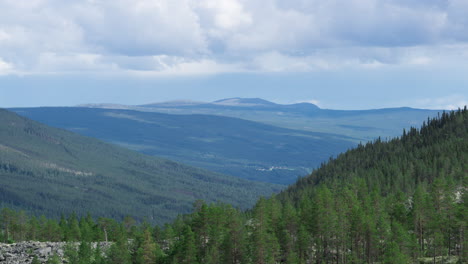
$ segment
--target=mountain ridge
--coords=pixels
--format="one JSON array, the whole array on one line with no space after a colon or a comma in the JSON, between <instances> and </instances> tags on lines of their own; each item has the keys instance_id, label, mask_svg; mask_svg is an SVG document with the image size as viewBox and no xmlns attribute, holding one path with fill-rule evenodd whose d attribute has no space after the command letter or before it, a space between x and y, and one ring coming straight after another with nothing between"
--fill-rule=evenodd
<instances>
[{"instance_id":1,"label":"mountain ridge","mask_svg":"<svg viewBox=\"0 0 468 264\"><path fill-rule=\"evenodd\" d=\"M143 108L160 107L169 107L186 106L190 107L195 106L207 106L211 105L230 106L238 107L259 106L275 106L279 107L308 106L321 110L332 111L363 112L363 111L396 110L400 109L422 111L444 111L444 109L433 109L419 108L407 106L384 107L380 108L356 109L338 109L322 108L313 103L307 102L301 102L285 104L277 103L264 99L256 97L257 98L239 97L231 97L216 100L214 101L196 101L183 99L164 101L141 104L134 105L110 103L99 103L79 104L71 107L89 107L93 108L97 107L121 109L123 108L128 109L133 109L141 107ZM40 106L44 108L48 106Z\"/></svg>"},{"instance_id":2,"label":"mountain ridge","mask_svg":"<svg viewBox=\"0 0 468 264\"><path fill-rule=\"evenodd\" d=\"M230 100L244 100L248 103L250 102L265 103L260 105L224 105L205 102L181 103L157 103L137 106L89 105L84 107L112 109L123 109L147 112L155 112L171 114L202 114L234 117L263 123L279 127L316 132L333 133L344 135L359 139L355 142L371 140L378 137L391 137L398 136L403 128L408 129L412 126L418 126L429 117L435 117L441 111L406 107L385 108L362 110L344 110L322 109L312 103L301 103L281 105L258 98L236 98L221 99L217 101ZM363 130L364 126L370 129Z\"/></svg>"}]
</instances>

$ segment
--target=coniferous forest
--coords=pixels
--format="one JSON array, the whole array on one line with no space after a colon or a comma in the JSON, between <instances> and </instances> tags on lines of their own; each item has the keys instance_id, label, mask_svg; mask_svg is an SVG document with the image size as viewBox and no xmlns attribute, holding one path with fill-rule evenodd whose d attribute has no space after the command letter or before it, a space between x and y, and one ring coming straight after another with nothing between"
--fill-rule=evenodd
<instances>
[{"instance_id":1,"label":"coniferous forest","mask_svg":"<svg viewBox=\"0 0 468 264\"><path fill-rule=\"evenodd\" d=\"M8 242L27 240L60 241L83 241L77 251L70 250L66 252L69 263L200 263L259 263L456 263L466 263L468 257L466 231L468 156L468 112L466 107L462 110L442 114L436 118L427 120L421 128L413 128L394 139L379 139L359 146L323 164L309 176L300 179L286 190L270 198L261 198L251 210L242 211L225 204L207 204L202 201L195 202L193 213L179 216L176 220L163 226L153 226L145 221L137 223L129 216L122 223L111 219L72 215L57 220L27 215L27 213L3 209L1 213L1 241ZM114 241L104 257L90 246L89 241Z\"/></svg>"}]
</instances>

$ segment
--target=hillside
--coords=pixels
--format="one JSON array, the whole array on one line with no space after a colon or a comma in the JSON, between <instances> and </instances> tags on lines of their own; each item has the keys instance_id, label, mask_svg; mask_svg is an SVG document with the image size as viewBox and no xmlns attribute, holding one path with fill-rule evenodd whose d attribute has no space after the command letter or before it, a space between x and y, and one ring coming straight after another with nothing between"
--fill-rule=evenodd
<instances>
[{"instance_id":1,"label":"hillside","mask_svg":"<svg viewBox=\"0 0 468 264\"><path fill-rule=\"evenodd\" d=\"M280 194L270 199L261 198L252 210L242 213L223 205L204 205L197 207L195 212L185 218L184 225L179 222L173 224L174 236L159 236L157 242L181 237L166 253L164 261L180 263L187 261L202 263L404 263L466 263L467 257L465 228L467 219L468 141L468 112L466 108L457 112L444 113L440 117L428 120L420 129L413 128L398 138L385 142L379 139L351 150L324 164L309 176L302 179Z\"/></svg>"},{"instance_id":2,"label":"hillside","mask_svg":"<svg viewBox=\"0 0 468 264\"><path fill-rule=\"evenodd\" d=\"M152 222L159 223L166 222L181 213L189 212L194 201L198 199L227 202L246 209L261 195L267 195L279 190L277 186L239 179L184 165L168 160L147 156L94 139L63 130L49 127L5 110L0 110L0 207L10 207L58 217L61 213L68 214L74 211L81 215L89 212L95 215L110 217L119 219L126 215L132 215L140 219L146 218Z\"/></svg>"},{"instance_id":3,"label":"hillside","mask_svg":"<svg viewBox=\"0 0 468 264\"><path fill-rule=\"evenodd\" d=\"M13 110L19 114L48 125L65 129L87 136L93 137L148 154L162 157L218 172L252 180L283 184L293 183L298 177L309 173L323 161L356 145L355 139L328 133L319 133L287 129L236 118L208 115L173 115L157 113L125 110L67 107L68 108L49 107L45 108L22 108Z\"/></svg>"}]
</instances>

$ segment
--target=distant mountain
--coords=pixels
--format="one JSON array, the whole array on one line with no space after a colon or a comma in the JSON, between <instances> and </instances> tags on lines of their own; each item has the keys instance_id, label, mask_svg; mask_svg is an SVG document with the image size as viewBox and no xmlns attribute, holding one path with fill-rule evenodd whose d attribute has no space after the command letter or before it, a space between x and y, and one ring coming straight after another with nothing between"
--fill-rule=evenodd
<instances>
[{"instance_id":1,"label":"distant mountain","mask_svg":"<svg viewBox=\"0 0 468 264\"><path fill-rule=\"evenodd\" d=\"M180 107L193 106L198 105L205 104L205 102L200 102L188 100L177 100L173 101L170 101L158 103L149 104L145 105L141 105L141 107Z\"/></svg>"},{"instance_id":2,"label":"distant mountain","mask_svg":"<svg viewBox=\"0 0 468 264\"><path fill-rule=\"evenodd\" d=\"M250 107L256 106L259 107L266 106L268 107L277 106L279 105L259 98L227 98L229 99L224 99L215 101L211 104L220 105L230 106L245 107L245 106Z\"/></svg>"},{"instance_id":3,"label":"distant mountain","mask_svg":"<svg viewBox=\"0 0 468 264\"><path fill-rule=\"evenodd\" d=\"M281 189L275 185L249 181L227 176L188 166L167 160L148 156L61 129L52 128L0 108L0 208L5 206L57 217L61 213L68 214L74 211L81 215L90 211L93 215L111 217L119 219L126 215L133 215L140 219L146 218L151 222L162 223L174 218L178 214L190 211L195 200L202 199L213 202L220 201L246 208L253 204L257 197L270 194ZM74 109L43 109L52 112L49 121L61 121L53 119L59 116L70 119L70 124L74 125L75 130L86 129L72 113ZM109 112L101 110L103 119L95 118L91 115L81 115L82 119L89 119L90 124L98 125L107 118L114 121L128 120L124 112ZM108 127L110 130L99 130L103 136L114 136L112 129L119 130L130 124L115 122L116 126ZM138 138L144 127L136 127L134 136ZM94 109L84 109L91 113Z\"/></svg>"},{"instance_id":4,"label":"distant mountain","mask_svg":"<svg viewBox=\"0 0 468 264\"><path fill-rule=\"evenodd\" d=\"M129 148L147 154L164 157L195 166L252 180L284 184L292 183L300 176L308 174L311 170L330 157L356 145L356 139L345 136L328 133L319 133L282 128L236 118L211 115L172 115L148 112L111 109L85 108L70 107L66 108L50 107L52 108L29 108L11 109L19 114L55 127L62 128ZM246 103L263 102L256 100L247 100Z\"/></svg>"},{"instance_id":5,"label":"distant mountain","mask_svg":"<svg viewBox=\"0 0 468 264\"><path fill-rule=\"evenodd\" d=\"M288 104L289 105L278 104L259 98L239 98L228 98L219 100L212 102L179 101L174 101L157 103L135 106L129 108L136 110L152 110L160 108L179 108L179 107L192 110L207 109L229 109L250 110L273 111L294 111L308 109L306 110L314 109L316 110L320 108L312 104L308 103ZM82 105L86 107L99 107L99 105ZM114 108L109 103L105 108ZM118 109L122 107L120 106L115 108Z\"/></svg>"},{"instance_id":6,"label":"distant mountain","mask_svg":"<svg viewBox=\"0 0 468 264\"><path fill-rule=\"evenodd\" d=\"M136 106L124 106L120 105L114 106L109 104L103 105L89 105L85 107L113 109L122 109L173 114L202 114L234 117L263 123L285 128L315 132L339 134L354 138L356 143L380 137L384 138L398 136L404 128L422 125L422 120L427 120L428 117L436 117L441 111L436 110L416 109L407 107L364 110L339 110L321 109L314 104L306 103L301 103L285 105L273 103L259 98L228 98L209 103L205 102L179 101L158 103Z\"/></svg>"}]
</instances>

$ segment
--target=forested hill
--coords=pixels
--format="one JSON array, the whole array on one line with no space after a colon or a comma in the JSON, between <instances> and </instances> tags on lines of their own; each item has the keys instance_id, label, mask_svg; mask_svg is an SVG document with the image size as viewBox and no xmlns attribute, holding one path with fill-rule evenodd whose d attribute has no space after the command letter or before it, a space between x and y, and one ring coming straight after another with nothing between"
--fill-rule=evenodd
<instances>
[{"instance_id":1,"label":"forested hill","mask_svg":"<svg viewBox=\"0 0 468 264\"><path fill-rule=\"evenodd\" d=\"M437 179L460 185L468 176L468 120L466 108L457 112L442 113L438 118L428 119L420 129L412 128L408 131L403 131L403 135L387 142L380 139L365 144L341 154L335 159L323 164L309 176L299 180L284 192L281 197L289 196L295 200L305 192L309 192L319 184L323 184L330 188L340 188L343 184L361 182L368 191L376 191L382 195L392 194L400 191L409 194L413 193L418 185L429 186Z\"/></svg>"},{"instance_id":2,"label":"forested hill","mask_svg":"<svg viewBox=\"0 0 468 264\"><path fill-rule=\"evenodd\" d=\"M56 217L62 213L69 214L74 211L80 215L90 212L95 215L120 219L127 215L131 215L139 219L147 218L150 222L159 223L167 222L179 214L190 212L194 200L201 199L209 201L221 201L245 208L252 206L259 195L268 195L280 189L274 185L253 182L210 172L163 159L148 156L63 130L49 127L0 108L0 206L26 210L30 212Z\"/></svg>"},{"instance_id":3,"label":"forested hill","mask_svg":"<svg viewBox=\"0 0 468 264\"><path fill-rule=\"evenodd\" d=\"M467 257L466 243L468 150L468 113L466 109L442 114L439 118L430 119L419 129L413 128L398 138L385 142L380 139L349 151L330 161L280 194L269 199L260 199L254 208L244 214L237 213L228 207L212 205L202 205L191 215L186 217L183 223L177 221L170 229L174 236L160 236L160 241L179 238L178 242L166 252L165 260L183 263L188 260L192 263L396 263L466 263Z\"/></svg>"}]
</instances>

